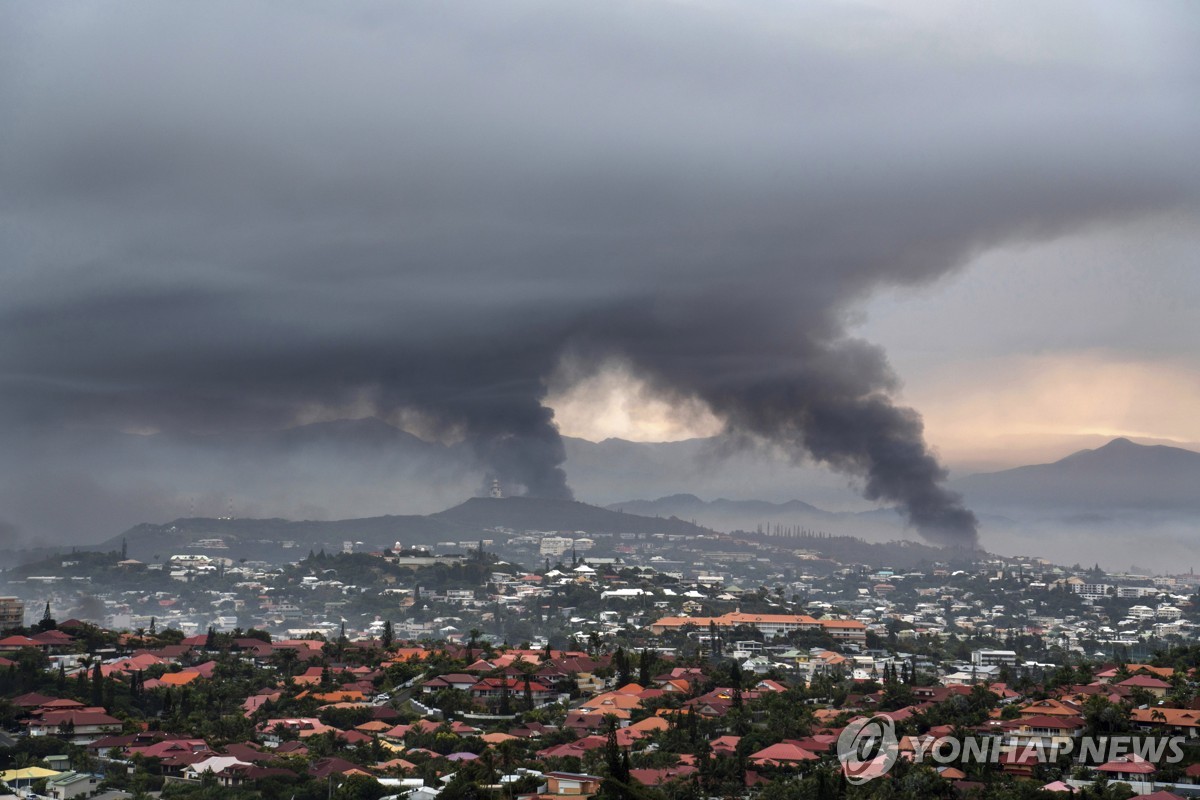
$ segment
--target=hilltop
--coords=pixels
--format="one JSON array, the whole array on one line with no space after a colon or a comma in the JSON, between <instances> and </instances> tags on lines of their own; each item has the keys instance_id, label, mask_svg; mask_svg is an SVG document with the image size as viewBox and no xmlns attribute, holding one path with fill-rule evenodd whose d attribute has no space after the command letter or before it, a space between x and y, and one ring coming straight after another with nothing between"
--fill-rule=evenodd
<instances>
[{"instance_id":1,"label":"hilltop","mask_svg":"<svg viewBox=\"0 0 1200 800\"><path fill-rule=\"evenodd\" d=\"M432 515L394 515L327 521L308 520L223 518L184 518L161 524L143 523L97 545L94 549L111 550L126 546L130 557L141 559L164 557L175 551L194 547L197 541L220 538L237 557L264 557L285 549L339 549L344 541L360 542L366 547L389 547L398 541L408 545L432 545L444 541L472 541L492 528L528 530L697 534L709 532L704 528L676 519L664 519L621 513L578 502L524 497L504 498L476 498Z\"/></svg>"},{"instance_id":2,"label":"hilltop","mask_svg":"<svg viewBox=\"0 0 1200 800\"><path fill-rule=\"evenodd\" d=\"M1116 438L1100 448L1079 451L1052 463L1019 467L997 472L972 475L955 481L952 486L962 493L972 507L1015 509L1025 507L1088 510L1143 509L1165 511L1200 511L1200 454L1186 449L1162 445L1141 445L1124 438Z\"/></svg>"},{"instance_id":3,"label":"hilltop","mask_svg":"<svg viewBox=\"0 0 1200 800\"><path fill-rule=\"evenodd\" d=\"M803 501L798 500L776 503L760 500L731 500L722 498L706 501L692 494L676 494L652 500L631 500L609 505L608 509L649 516L670 516L688 520L694 523L726 531L740 529L752 531L761 528L767 531L778 525L811 528L827 528L831 522L845 522L856 515L829 512Z\"/></svg>"},{"instance_id":4,"label":"hilltop","mask_svg":"<svg viewBox=\"0 0 1200 800\"><path fill-rule=\"evenodd\" d=\"M415 515L391 515L385 516L331 521L229 518L194 518L178 519L162 524L142 523L98 545L96 549L119 549L124 542L130 557L144 560L167 556L186 548L208 550L195 547L195 543L207 539L221 539L232 554L239 557L262 558L274 556L282 549L339 549L344 541L359 542L371 547L389 547L398 541L408 544L432 544L448 538L458 540L460 531L452 526L427 517ZM468 537L477 533L470 530Z\"/></svg>"},{"instance_id":5,"label":"hilltop","mask_svg":"<svg viewBox=\"0 0 1200 800\"><path fill-rule=\"evenodd\" d=\"M575 501L520 497L504 498L473 498L451 509L431 515L431 519L468 528L503 527L518 530L550 530L585 531L597 533L664 533L697 535L708 532L707 529L674 517L653 517L611 510Z\"/></svg>"}]
</instances>

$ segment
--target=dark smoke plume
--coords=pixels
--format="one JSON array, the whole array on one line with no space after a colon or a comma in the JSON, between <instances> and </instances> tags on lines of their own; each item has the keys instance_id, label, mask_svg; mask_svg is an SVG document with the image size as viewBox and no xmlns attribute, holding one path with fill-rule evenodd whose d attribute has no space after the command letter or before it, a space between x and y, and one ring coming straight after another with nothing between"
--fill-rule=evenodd
<instances>
[{"instance_id":1,"label":"dark smoke plume","mask_svg":"<svg viewBox=\"0 0 1200 800\"><path fill-rule=\"evenodd\" d=\"M82 4L67 14L48 4L6 4L0 15L0 272L0 469L15 479L36 454L39 495L72 502L53 478L73 453L46 450L47 432L82 429L232 435L362 410L390 419L414 416L431 436L464 444L490 472L536 496L568 497L563 446L543 398L562 357L626 360L663 395L703 399L739 435L759 438L861 478L867 497L901 505L914 525L935 542L974 543L975 518L939 485L944 473L924 443L919 416L892 403L897 384L880 350L848 338L848 315L875 292L930 283L995 245L1049 239L1087 225L1195 207L1196 62L1185 16L1146 11L1154 57L1117 81L1107 58L1119 39L1068 62L955 38L928 47L928 29L880 10L878 27L849 7L770 4L755 12L719 3L530 4L500 0L483 4ZM46 520L28 508L14 522L32 535ZM0 479L9 507L29 502ZM1047 39L1079 38L1072 27Z\"/></svg>"},{"instance_id":2,"label":"dark smoke plume","mask_svg":"<svg viewBox=\"0 0 1200 800\"><path fill-rule=\"evenodd\" d=\"M755 320L731 318L721 321L712 314L703 314L681 331L656 332L639 327L636 337L617 336L599 344L591 359L615 355L628 361L664 393L699 397L724 420L729 433L782 447L798 461L807 455L839 471L861 479L863 493L868 499L899 505L906 518L923 536L936 543L969 547L977 544L977 521L958 496L939 485L947 475L924 443L922 421L914 410L895 406L888 395L897 383L880 349L855 340L815 341L804 347L794 345L774 354L754 352L755 342L787 341L782 331L763 331ZM812 330L820 330L815 316L807 321ZM680 352L680 346L695 352Z\"/></svg>"},{"instance_id":3,"label":"dark smoke plume","mask_svg":"<svg viewBox=\"0 0 1200 800\"><path fill-rule=\"evenodd\" d=\"M947 475L923 443L921 418L912 409L898 408L882 393L841 395L826 389L828 376L818 375L781 379L765 385L751 384L729 393L720 393L712 401L713 407L724 413L734 431L743 430L788 449L795 456L805 453L837 470L864 479L863 495L871 500L898 504L911 524L927 539L945 545L973 546L978 536L976 515L964 508L958 496L938 485Z\"/></svg>"}]
</instances>

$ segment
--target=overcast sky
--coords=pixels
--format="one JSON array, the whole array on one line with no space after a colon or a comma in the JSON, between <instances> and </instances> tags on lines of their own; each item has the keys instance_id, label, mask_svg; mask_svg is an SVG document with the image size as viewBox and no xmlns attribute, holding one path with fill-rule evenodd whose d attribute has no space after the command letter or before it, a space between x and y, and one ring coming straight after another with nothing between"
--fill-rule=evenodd
<instances>
[{"instance_id":1,"label":"overcast sky","mask_svg":"<svg viewBox=\"0 0 1200 800\"><path fill-rule=\"evenodd\" d=\"M1200 322L1195 311L1200 301L1200 231L1193 216L1180 214L1137 224L1105 226L1036 246L1003 248L980 257L958 276L926 292L879 296L869 303L862 334L887 344L892 362L905 381L904 398L924 411L929 435L949 460L965 466L995 467L1049 460L1117 436L1200 449Z\"/></svg>"},{"instance_id":2,"label":"overcast sky","mask_svg":"<svg viewBox=\"0 0 1200 800\"><path fill-rule=\"evenodd\" d=\"M941 474L930 453L964 462L1004 459L1077 434L1127 434L1200 442L1196 410L1200 103L1200 10L1194 2L940 3L640 2L607 3L11 3L0 13L0 424L5 435L79 427L143 431L232 431L361 413L419 421L422 435L469 440L487 464L537 493L566 493L552 409L565 433L678 437L722 428L775 439L865 480L880 499L923 504Z\"/></svg>"}]
</instances>

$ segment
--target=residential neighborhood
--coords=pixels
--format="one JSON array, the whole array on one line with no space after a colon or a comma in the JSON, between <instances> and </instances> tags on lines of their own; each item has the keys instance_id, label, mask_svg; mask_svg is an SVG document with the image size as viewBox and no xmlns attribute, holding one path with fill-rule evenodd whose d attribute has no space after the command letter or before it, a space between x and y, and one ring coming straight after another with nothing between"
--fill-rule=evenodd
<instances>
[{"instance_id":1,"label":"residential neighborhood","mask_svg":"<svg viewBox=\"0 0 1200 800\"><path fill-rule=\"evenodd\" d=\"M309 797L561 797L866 796L883 788L941 796L1022 797L1038 792L1200 796L1200 659L1194 577L1114 574L1030 558L966 557L900 544L882 547L819 535L608 536L593 531L586 556L571 550L552 562L537 542L571 533L497 530L491 540L375 551L311 551L297 561L269 564L212 556L137 564L124 553L78 552L8 570L2 576L15 622L0 639L1 779L18 796ZM868 720L884 720L896 730L896 764L860 787L848 783L838 737ZM1080 747L1094 737L1178 740L1181 751L1119 754ZM970 739L988 759L932 760L954 735Z\"/></svg>"}]
</instances>

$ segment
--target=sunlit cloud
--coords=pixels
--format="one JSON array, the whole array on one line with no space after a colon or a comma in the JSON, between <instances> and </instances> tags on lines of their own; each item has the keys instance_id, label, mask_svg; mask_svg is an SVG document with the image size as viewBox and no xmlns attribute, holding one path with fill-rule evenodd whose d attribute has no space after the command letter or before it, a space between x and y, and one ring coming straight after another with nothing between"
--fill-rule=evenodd
<instances>
[{"instance_id":1,"label":"sunlit cloud","mask_svg":"<svg viewBox=\"0 0 1200 800\"><path fill-rule=\"evenodd\" d=\"M673 400L657 396L649 386L630 372L628 368L618 362L609 362L597 371L556 381L560 386L552 391L546 402L553 410L559 429L565 435L596 441L612 438L640 441L668 442L716 435L724 426L701 401L694 399Z\"/></svg>"}]
</instances>

